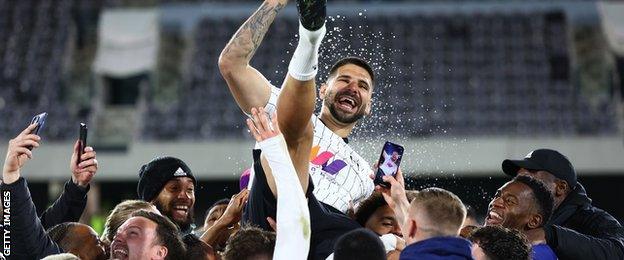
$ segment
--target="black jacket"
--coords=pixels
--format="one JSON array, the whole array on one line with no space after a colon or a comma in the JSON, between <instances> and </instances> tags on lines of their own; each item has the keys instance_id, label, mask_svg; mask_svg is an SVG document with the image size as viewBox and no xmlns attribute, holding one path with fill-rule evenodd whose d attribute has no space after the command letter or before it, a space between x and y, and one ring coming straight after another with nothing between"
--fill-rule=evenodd
<instances>
[{"instance_id":1,"label":"black jacket","mask_svg":"<svg viewBox=\"0 0 624 260\"><path fill-rule=\"evenodd\" d=\"M606 212L591 205L591 200L586 194L584 187L579 182L576 188L572 191L555 211L548 225L545 226L546 239L548 244L555 252L559 259L624 259L624 228L616 219Z\"/></svg>"},{"instance_id":2,"label":"black jacket","mask_svg":"<svg viewBox=\"0 0 624 260\"><path fill-rule=\"evenodd\" d=\"M5 225L6 216L3 216L4 233L8 233L10 244L10 255L6 255L8 259L39 259L52 254L62 253L62 249L47 236L45 229L64 222L73 222L78 221L86 204L86 193L89 189L84 189L77 186L70 181L65 184L65 189L62 195L42 214L41 219L37 217L35 207L25 180L22 178L11 184L2 184L1 188L3 201L8 197L10 198L10 207L4 209L3 215L9 215L10 225Z\"/></svg>"},{"instance_id":3,"label":"black jacket","mask_svg":"<svg viewBox=\"0 0 624 260\"><path fill-rule=\"evenodd\" d=\"M79 187L70 180L65 183L63 192L59 198L40 216L41 223L46 230L61 223L68 222L78 222L86 206L87 200L87 195L90 185L85 188Z\"/></svg>"}]
</instances>

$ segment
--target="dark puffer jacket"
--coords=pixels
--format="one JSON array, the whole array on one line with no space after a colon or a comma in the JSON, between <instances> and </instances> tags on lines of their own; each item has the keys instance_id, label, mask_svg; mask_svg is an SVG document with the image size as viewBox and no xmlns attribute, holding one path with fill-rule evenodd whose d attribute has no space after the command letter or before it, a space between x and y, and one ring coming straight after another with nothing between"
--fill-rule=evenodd
<instances>
[{"instance_id":1,"label":"dark puffer jacket","mask_svg":"<svg viewBox=\"0 0 624 260\"><path fill-rule=\"evenodd\" d=\"M591 205L591 200L587 195L583 186L579 182L576 187L555 211L548 225L545 226L546 239L548 244L555 252L559 259L624 259L624 229L620 223L612 216L608 213Z\"/></svg>"}]
</instances>

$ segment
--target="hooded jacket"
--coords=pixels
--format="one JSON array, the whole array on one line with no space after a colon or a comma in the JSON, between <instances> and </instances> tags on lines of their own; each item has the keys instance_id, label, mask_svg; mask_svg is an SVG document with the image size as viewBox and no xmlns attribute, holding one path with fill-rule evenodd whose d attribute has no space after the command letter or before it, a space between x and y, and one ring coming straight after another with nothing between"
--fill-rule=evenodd
<instances>
[{"instance_id":1,"label":"hooded jacket","mask_svg":"<svg viewBox=\"0 0 624 260\"><path fill-rule=\"evenodd\" d=\"M469 241L458 237L434 237L408 245L400 254L400 260L423 259L438 260L436 259L455 260L460 260L473 259L471 253L471 245Z\"/></svg>"},{"instance_id":2,"label":"hooded jacket","mask_svg":"<svg viewBox=\"0 0 624 260\"><path fill-rule=\"evenodd\" d=\"M554 251L557 255L559 259L624 259L624 229L620 223L613 217L605 211L591 205L591 200L587 195L583 186L579 182L576 187L566 198L562 203L554 212L548 224L544 227L547 243Z\"/></svg>"}]
</instances>

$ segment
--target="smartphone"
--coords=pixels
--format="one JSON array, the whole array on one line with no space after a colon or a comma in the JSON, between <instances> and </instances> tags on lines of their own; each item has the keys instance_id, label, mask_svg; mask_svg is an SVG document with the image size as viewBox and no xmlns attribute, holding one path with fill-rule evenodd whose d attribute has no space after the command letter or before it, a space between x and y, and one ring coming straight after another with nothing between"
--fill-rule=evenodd
<instances>
[{"instance_id":1,"label":"smartphone","mask_svg":"<svg viewBox=\"0 0 624 260\"><path fill-rule=\"evenodd\" d=\"M40 132L45 124L45 121L47 117L47 113L45 112L44 112L37 115L32 118L30 124L34 124L36 123L37 125L33 131L32 130L31 134L39 135ZM30 150L32 150L33 147L31 146L26 147Z\"/></svg>"},{"instance_id":2,"label":"smartphone","mask_svg":"<svg viewBox=\"0 0 624 260\"><path fill-rule=\"evenodd\" d=\"M81 160L80 159L84 152L85 147L87 147L87 133L88 129L86 124L84 123L80 123L79 132L79 155L77 163L80 163Z\"/></svg>"},{"instance_id":3,"label":"smartphone","mask_svg":"<svg viewBox=\"0 0 624 260\"><path fill-rule=\"evenodd\" d=\"M387 141L386 141L383 147L378 163L378 167L373 184L378 185L387 188L391 187L389 183L383 181L383 176L396 176L403 154L404 148L400 145Z\"/></svg>"}]
</instances>

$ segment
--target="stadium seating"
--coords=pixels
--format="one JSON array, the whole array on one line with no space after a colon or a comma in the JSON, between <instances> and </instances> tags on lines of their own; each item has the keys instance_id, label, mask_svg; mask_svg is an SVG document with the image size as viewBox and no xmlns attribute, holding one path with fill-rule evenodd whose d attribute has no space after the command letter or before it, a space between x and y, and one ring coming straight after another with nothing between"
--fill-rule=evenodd
<instances>
[{"instance_id":1,"label":"stadium seating","mask_svg":"<svg viewBox=\"0 0 624 260\"><path fill-rule=\"evenodd\" d=\"M519 12L459 14L423 14L359 17L332 17L328 23L328 34L321 50L321 64L330 64L338 58L348 55L363 56L372 62L378 75L373 113L366 121L367 127L359 130L361 136L400 133L406 137L433 136L527 136L598 135L616 132L614 106L608 102L592 107L572 86L568 52L568 27L564 13L555 11ZM180 102L166 114L149 112L147 122L161 122L166 118L171 119L172 126L161 128L154 137L189 139L239 137L245 135L242 114L236 105L218 71L216 62L220 51L244 19L218 19L206 17L197 25L191 64ZM279 18L271 28L252 62L275 85L282 83L290 56L295 44L296 21L292 18ZM321 75L325 75L328 68L321 66Z\"/></svg>"},{"instance_id":2,"label":"stadium seating","mask_svg":"<svg viewBox=\"0 0 624 260\"><path fill-rule=\"evenodd\" d=\"M361 136L400 134L406 137L441 136L534 136L603 135L617 132L614 103L608 100L597 103L580 94L571 71L569 24L562 11L518 11L462 13L403 13L395 15L368 14L364 16L329 17L327 36L322 47L320 80L324 80L329 64L346 55L358 55L370 60L377 74L373 112L357 132ZM46 110L50 115L45 132L46 137L55 140L66 140L75 136L75 126L66 122L87 118L88 114L66 100L63 69L68 60L66 53L74 0L32 0L16 1L0 0L0 60L0 137L9 138L22 129L32 115ZM196 24L187 53L182 60L177 98L166 106L154 102L153 96L148 97L140 137L149 140L238 138L246 135L243 118L218 70L217 62L220 51L246 17L206 17ZM294 17L280 16L270 30L252 62L275 85L280 86L286 72L289 59L296 43L297 24Z\"/></svg>"},{"instance_id":3,"label":"stadium seating","mask_svg":"<svg viewBox=\"0 0 624 260\"><path fill-rule=\"evenodd\" d=\"M7 138L12 137L18 133L28 124L31 117L36 114L45 111L49 114L45 127L44 137L51 139L66 139L77 135L77 126L66 122L78 121L77 117L78 109L72 109L62 98L62 77L71 18L71 9L74 1L68 0L35 0L13 1L2 0L0 4L0 47L0 137Z\"/></svg>"}]
</instances>

